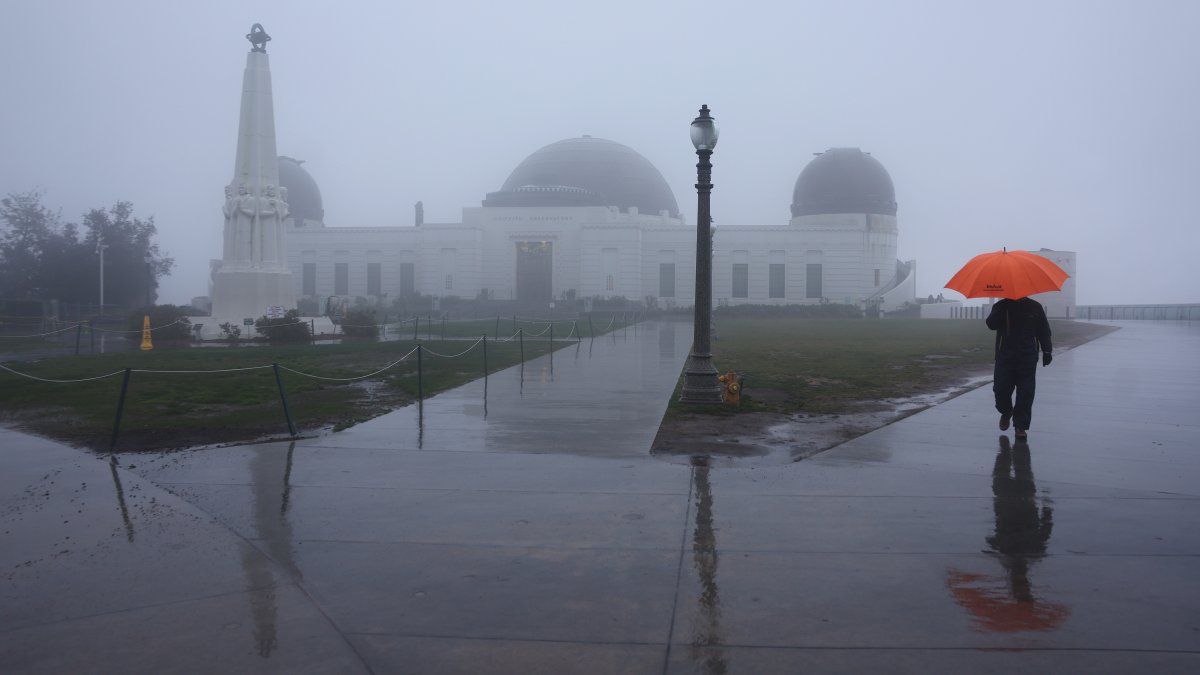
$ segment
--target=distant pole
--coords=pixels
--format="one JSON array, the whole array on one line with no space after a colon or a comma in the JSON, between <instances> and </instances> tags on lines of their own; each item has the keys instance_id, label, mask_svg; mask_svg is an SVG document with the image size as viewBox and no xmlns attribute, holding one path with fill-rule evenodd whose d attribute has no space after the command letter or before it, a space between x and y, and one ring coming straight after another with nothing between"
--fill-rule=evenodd
<instances>
[{"instance_id":1,"label":"distant pole","mask_svg":"<svg viewBox=\"0 0 1200 675\"><path fill-rule=\"evenodd\" d=\"M97 251L99 255L99 315L102 316L103 312L105 296L104 287L104 249L108 247L103 243L98 232L97 239Z\"/></svg>"}]
</instances>

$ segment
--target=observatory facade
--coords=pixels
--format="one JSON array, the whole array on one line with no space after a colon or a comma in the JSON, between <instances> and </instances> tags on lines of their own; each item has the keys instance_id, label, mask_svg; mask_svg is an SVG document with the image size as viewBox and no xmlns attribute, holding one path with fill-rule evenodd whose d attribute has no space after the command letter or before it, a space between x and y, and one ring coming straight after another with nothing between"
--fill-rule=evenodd
<instances>
[{"instance_id":1,"label":"observatory facade","mask_svg":"<svg viewBox=\"0 0 1200 675\"><path fill-rule=\"evenodd\" d=\"M695 230L681 217L675 195L654 165L633 149L613 141L586 136L553 142L520 161L497 191L486 194L480 206L464 207L460 223L426 223L418 203L414 225L381 227L345 227L326 224L318 185L298 160L281 156L278 175L289 196L290 214L286 221L288 257L297 296L322 304L331 296L358 298L383 305L413 294L547 303L566 298L624 298L665 307L694 305ZM877 306L883 311L895 310L914 299L914 263L896 261L897 207L891 179L880 162L856 148L835 148L816 156L799 174L792 197L792 220L782 225L722 225L714 230L713 297L715 304L807 304L829 302Z\"/></svg>"}]
</instances>

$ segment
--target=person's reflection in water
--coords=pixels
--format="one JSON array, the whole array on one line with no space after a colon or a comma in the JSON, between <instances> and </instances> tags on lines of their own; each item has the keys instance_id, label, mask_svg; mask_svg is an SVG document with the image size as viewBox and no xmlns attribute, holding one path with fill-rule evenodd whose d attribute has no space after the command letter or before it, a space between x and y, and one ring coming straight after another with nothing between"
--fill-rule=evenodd
<instances>
[{"instance_id":1,"label":"person's reflection in water","mask_svg":"<svg viewBox=\"0 0 1200 675\"><path fill-rule=\"evenodd\" d=\"M1053 511L1050 500L1044 496L1039 506L1028 444L1020 440L1012 447L1007 436L1001 436L992 477L994 520L994 533L986 537L989 552L996 554L1005 571L1004 583L998 588L989 576L950 570L948 584L957 601L973 615L981 628L993 632L1053 631L1069 614L1069 609L1062 605L1037 600L1030 578L1031 567L1045 555L1053 527Z\"/></svg>"},{"instance_id":2,"label":"person's reflection in water","mask_svg":"<svg viewBox=\"0 0 1200 675\"><path fill-rule=\"evenodd\" d=\"M997 456L993 472L993 502L996 530L986 540L991 550L998 554L1008 574L1009 590L1013 599L1020 602L1034 602L1028 575L1031 558L1039 558L1044 555L1053 527L1053 511L1047 498L1039 509L1036 497L1036 486L1032 471L1030 450L1027 443L1018 441L1015 447L1010 448L1008 436L1003 436L1000 441L1001 449Z\"/></svg>"},{"instance_id":3,"label":"person's reflection in water","mask_svg":"<svg viewBox=\"0 0 1200 675\"><path fill-rule=\"evenodd\" d=\"M723 674L728 671L721 648L720 623L721 610L717 580L718 557L713 520L713 499L709 476L709 457L692 457L695 499L697 507L696 524L693 534L693 564L700 582L699 611L692 633L692 659L701 663L706 673Z\"/></svg>"}]
</instances>

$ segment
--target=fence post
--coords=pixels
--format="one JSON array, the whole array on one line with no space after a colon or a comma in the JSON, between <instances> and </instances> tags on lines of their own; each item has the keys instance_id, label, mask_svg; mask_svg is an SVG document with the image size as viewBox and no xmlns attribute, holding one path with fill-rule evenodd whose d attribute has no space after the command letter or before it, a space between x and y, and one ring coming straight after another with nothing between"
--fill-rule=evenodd
<instances>
[{"instance_id":1,"label":"fence post","mask_svg":"<svg viewBox=\"0 0 1200 675\"><path fill-rule=\"evenodd\" d=\"M523 340L523 327L522 329L518 329L517 333L519 337L520 353L520 361L523 366L525 360Z\"/></svg>"},{"instance_id":2,"label":"fence post","mask_svg":"<svg viewBox=\"0 0 1200 675\"><path fill-rule=\"evenodd\" d=\"M486 381L488 374L487 343L487 336L485 333L482 337L483 361L483 372Z\"/></svg>"},{"instance_id":3,"label":"fence post","mask_svg":"<svg viewBox=\"0 0 1200 675\"><path fill-rule=\"evenodd\" d=\"M554 324L553 319L550 323L549 332L549 336L550 346L551 352L553 352L554 330Z\"/></svg>"},{"instance_id":4,"label":"fence post","mask_svg":"<svg viewBox=\"0 0 1200 675\"><path fill-rule=\"evenodd\" d=\"M422 354L423 350L422 346L418 343L417 350L418 378L418 395L419 401L423 401L423 363Z\"/></svg>"},{"instance_id":5,"label":"fence post","mask_svg":"<svg viewBox=\"0 0 1200 675\"><path fill-rule=\"evenodd\" d=\"M591 338L594 338L595 336L594 328L592 322L592 318L590 314L588 316L589 334Z\"/></svg>"},{"instance_id":6,"label":"fence post","mask_svg":"<svg viewBox=\"0 0 1200 675\"><path fill-rule=\"evenodd\" d=\"M496 317L494 333L495 337L499 338L499 329L500 315L498 313Z\"/></svg>"},{"instance_id":7,"label":"fence post","mask_svg":"<svg viewBox=\"0 0 1200 675\"><path fill-rule=\"evenodd\" d=\"M124 373L114 424L110 445L110 453L114 451L118 436L129 382L131 373L131 368L127 367Z\"/></svg>"},{"instance_id":8,"label":"fence post","mask_svg":"<svg viewBox=\"0 0 1200 675\"><path fill-rule=\"evenodd\" d=\"M82 323L77 324L77 331L75 345L74 355L79 355L79 351L81 339Z\"/></svg>"},{"instance_id":9,"label":"fence post","mask_svg":"<svg viewBox=\"0 0 1200 675\"><path fill-rule=\"evenodd\" d=\"M414 325L413 340L417 341L418 337L419 321L419 315L414 314Z\"/></svg>"},{"instance_id":10,"label":"fence post","mask_svg":"<svg viewBox=\"0 0 1200 675\"><path fill-rule=\"evenodd\" d=\"M291 436L295 437L297 434L290 412L283 384L281 378L278 363L273 363L272 365L280 396L288 427Z\"/></svg>"}]
</instances>

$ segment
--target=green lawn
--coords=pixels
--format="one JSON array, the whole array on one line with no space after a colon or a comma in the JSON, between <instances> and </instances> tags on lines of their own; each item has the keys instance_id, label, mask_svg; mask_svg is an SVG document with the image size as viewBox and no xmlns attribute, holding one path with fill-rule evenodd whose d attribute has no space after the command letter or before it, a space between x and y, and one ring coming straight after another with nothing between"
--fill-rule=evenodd
<instances>
[{"instance_id":1,"label":"green lawn","mask_svg":"<svg viewBox=\"0 0 1200 675\"><path fill-rule=\"evenodd\" d=\"M900 319L873 320L801 319L718 319L717 338L713 343L713 362L722 373L732 370L744 374L747 396L736 411L722 406L683 406L675 395L670 407L673 415L692 412L720 414L760 411L836 414L853 412L876 401L941 390L976 374L991 372L994 334L980 321ZM1085 342L1109 330L1092 324L1063 321L1051 321L1056 349Z\"/></svg>"},{"instance_id":2,"label":"green lawn","mask_svg":"<svg viewBox=\"0 0 1200 675\"><path fill-rule=\"evenodd\" d=\"M160 346L152 351L58 357L34 362L8 362L7 367L44 379L75 380L119 373L102 379L73 383L38 382L0 369L0 410L5 420L69 443L107 450L125 368L156 371L211 371L249 368L277 363L287 368L329 378L351 378L378 370L408 354L417 344L408 340L393 342L350 342L338 345L187 348ZM227 372L132 372L122 421L120 449L148 449L252 439L259 436L286 433L286 424L272 368ZM294 422L299 428L341 427L370 418L416 400L418 391L417 359L415 355L376 376L353 383L314 379L285 371L281 373ZM471 346L470 340L425 341L420 381L425 397L483 376L483 346L456 358L440 358L434 354L455 355ZM489 338L487 352L489 373L521 362L521 344L517 341L497 343ZM550 351L548 339L524 339L524 354L527 361Z\"/></svg>"}]
</instances>

